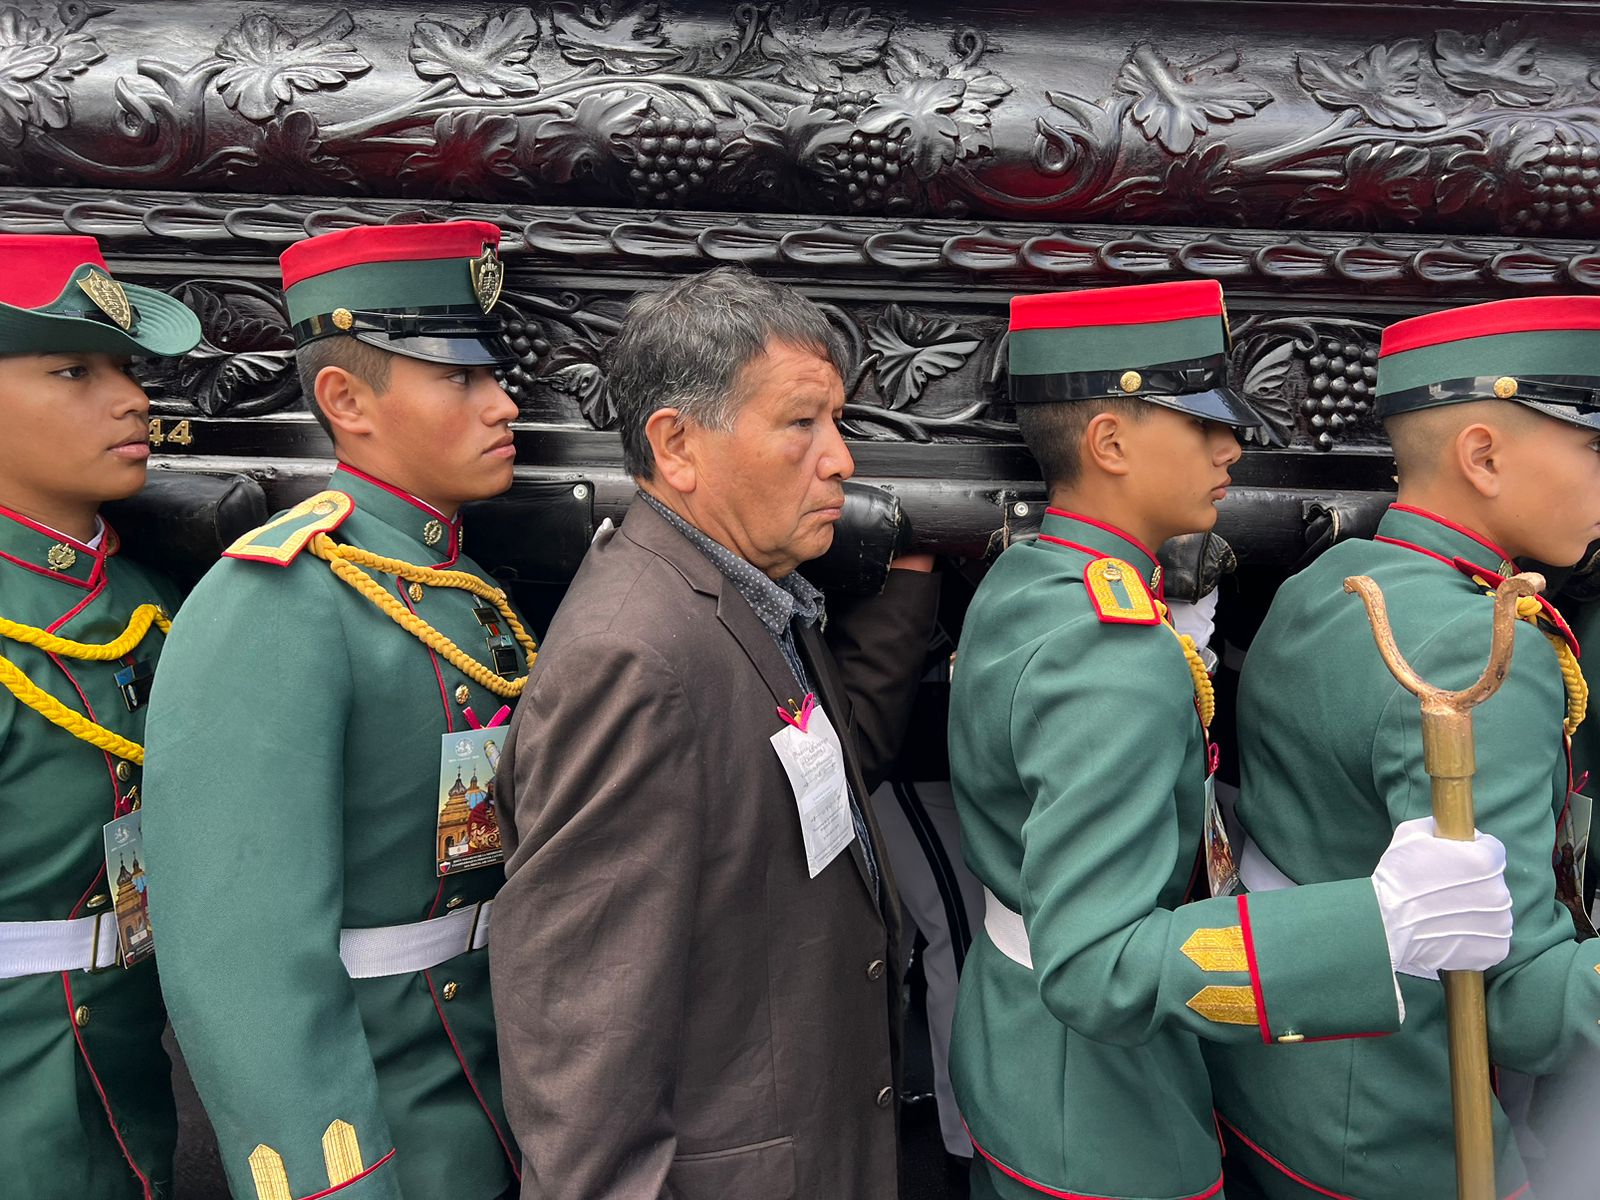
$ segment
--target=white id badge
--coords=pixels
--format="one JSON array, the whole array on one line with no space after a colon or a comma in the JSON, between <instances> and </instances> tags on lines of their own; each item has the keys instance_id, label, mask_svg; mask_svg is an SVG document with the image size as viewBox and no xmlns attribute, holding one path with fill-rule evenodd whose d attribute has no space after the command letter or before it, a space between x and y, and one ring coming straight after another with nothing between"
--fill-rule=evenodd
<instances>
[{"instance_id":1,"label":"white id badge","mask_svg":"<svg viewBox=\"0 0 1600 1200\"><path fill-rule=\"evenodd\" d=\"M824 710L809 702L798 720L785 716L786 725L770 739L791 784L799 814L810 878L814 878L855 839L841 743Z\"/></svg>"}]
</instances>

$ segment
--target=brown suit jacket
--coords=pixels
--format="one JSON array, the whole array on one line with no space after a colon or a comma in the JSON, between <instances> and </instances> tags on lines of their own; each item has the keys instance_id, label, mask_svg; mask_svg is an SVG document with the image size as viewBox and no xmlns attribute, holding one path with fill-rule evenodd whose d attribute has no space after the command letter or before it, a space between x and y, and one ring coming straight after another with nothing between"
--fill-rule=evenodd
<instances>
[{"instance_id":1,"label":"brown suit jacket","mask_svg":"<svg viewBox=\"0 0 1600 1200\"><path fill-rule=\"evenodd\" d=\"M778 646L745 600L708 559L648 506L636 502L617 533L591 550L553 622L511 729L497 779L507 843L507 883L496 900L490 957L508 1116L524 1151L523 1200L891 1200L896 1194L895 1086L899 1015L899 914L884 852L875 854L884 878L875 899L858 842L810 880L793 796L769 738L782 727L775 708L798 691ZM885 764L908 713L938 593L935 577L896 570L878 603L854 606L847 642L874 767ZM848 689L820 638L808 632L800 646L820 702L842 735L852 784L878 842Z\"/></svg>"}]
</instances>

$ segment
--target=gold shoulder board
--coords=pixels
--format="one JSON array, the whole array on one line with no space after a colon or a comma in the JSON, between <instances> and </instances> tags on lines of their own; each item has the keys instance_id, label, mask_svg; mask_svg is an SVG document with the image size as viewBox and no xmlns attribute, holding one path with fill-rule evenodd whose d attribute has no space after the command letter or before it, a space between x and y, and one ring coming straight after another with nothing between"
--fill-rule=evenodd
<instances>
[{"instance_id":1,"label":"gold shoulder board","mask_svg":"<svg viewBox=\"0 0 1600 1200\"><path fill-rule=\"evenodd\" d=\"M1154 600L1142 576L1131 564L1113 557L1103 557L1090 562L1085 569L1085 584L1091 604L1101 622L1148 625L1160 624Z\"/></svg>"},{"instance_id":2,"label":"gold shoulder board","mask_svg":"<svg viewBox=\"0 0 1600 1200\"><path fill-rule=\"evenodd\" d=\"M259 527L243 535L223 552L223 557L287 566L316 535L330 531L341 525L354 509L353 499L343 492L328 490L311 497Z\"/></svg>"}]
</instances>

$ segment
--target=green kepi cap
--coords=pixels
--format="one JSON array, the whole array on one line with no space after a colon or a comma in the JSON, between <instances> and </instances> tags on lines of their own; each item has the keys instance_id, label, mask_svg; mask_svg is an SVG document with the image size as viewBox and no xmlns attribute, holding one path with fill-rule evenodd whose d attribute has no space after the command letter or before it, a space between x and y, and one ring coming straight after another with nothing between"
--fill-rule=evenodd
<instances>
[{"instance_id":1,"label":"green kepi cap","mask_svg":"<svg viewBox=\"0 0 1600 1200\"><path fill-rule=\"evenodd\" d=\"M1382 336L1376 386L1377 412L1381 418L1443 405L1493 399L1513 401L1560 420L1591 428L1600 428L1600 296L1550 296L1502 300L1410 318L1388 326Z\"/></svg>"},{"instance_id":2,"label":"green kepi cap","mask_svg":"<svg viewBox=\"0 0 1600 1200\"><path fill-rule=\"evenodd\" d=\"M162 292L138 285L119 283L107 268L96 239L84 235L0 235L0 354L95 352L136 357L184 355L202 338L198 318L187 306Z\"/></svg>"},{"instance_id":3,"label":"green kepi cap","mask_svg":"<svg viewBox=\"0 0 1600 1200\"><path fill-rule=\"evenodd\" d=\"M1009 338L1010 398L1015 405L1134 397L1234 427L1270 430L1264 419L1228 385L1228 331L1221 287L1216 281L1197 280L1013 297Z\"/></svg>"},{"instance_id":4,"label":"green kepi cap","mask_svg":"<svg viewBox=\"0 0 1600 1200\"><path fill-rule=\"evenodd\" d=\"M505 273L498 256L499 227L487 222L464 220L441 223L360 227L320 235L292 245L281 255L285 299L297 346L328 336L345 334L378 348L423 361L471 366L504 364L516 361L494 309Z\"/></svg>"}]
</instances>

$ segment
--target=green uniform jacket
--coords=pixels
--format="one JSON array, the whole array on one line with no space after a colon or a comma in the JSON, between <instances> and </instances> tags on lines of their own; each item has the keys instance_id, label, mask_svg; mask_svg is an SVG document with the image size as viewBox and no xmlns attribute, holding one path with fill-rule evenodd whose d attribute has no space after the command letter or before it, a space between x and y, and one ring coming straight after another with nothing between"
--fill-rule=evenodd
<instances>
[{"instance_id":1,"label":"green uniform jacket","mask_svg":"<svg viewBox=\"0 0 1600 1200\"><path fill-rule=\"evenodd\" d=\"M1282 587L1248 654L1240 691L1242 791L1236 815L1268 861L1299 885L1370 873L1400 822L1430 814L1430 781L1423 768L1419 704L1382 665L1361 601L1341 589L1346 576L1368 574L1382 587L1400 651L1425 680L1445 688L1463 688L1478 678L1487 660L1493 602L1457 561L1498 576L1506 571L1503 552L1465 531L1417 510L1395 506L1381 519L1377 538L1338 545ZM1391 1037L1271 1053L1221 1047L1210 1055L1219 1113L1257 1149L1229 1156L1229 1167L1274 1197L1335 1196L1371 1200L1449 1200L1456 1195L1444 997L1440 982L1400 975L1406 1010L1402 1031ZM1600 941L1578 945L1571 916L1556 900L1552 856L1569 780L1563 733L1564 689L1555 653L1540 628L1518 621L1510 673L1494 697L1474 711L1476 825L1506 846L1515 929L1508 959L1488 974L1487 996L1491 1058L1497 1065L1537 1075L1557 1070L1577 1049L1600 1041ZM1504 1115L1495 1106L1499 1195L1516 1195L1526 1178Z\"/></svg>"},{"instance_id":2,"label":"green uniform jacket","mask_svg":"<svg viewBox=\"0 0 1600 1200\"><path fill-rule=\"evenodd\" d=\"M159 1042L165 1023L154 961L147 959L134 966L0 978L0 1179L2 1192L35 1200L157 1198L170 1196L176 1128L169 1062ZM58 921L109 910L102 826L134 805L141 769L74 737L0 690L0 922ZM118 556L118 537L107 527L98 552L0 509L0 617L75 641L104 644L121 636L134 610L144 603L176 608L176 591L166 580ZM129 712L113 675L136 660L154 668L164 637L154 627L129 659L103 663L67 659L0 637L0 654L66 707L135 742L143 739L146 707Z\"/></svg>"},{"instance_id":3,"label":"green uniform jacket","mask_svg":"<svg viewBox=\"0 0 1600 1200\"><path fill-rule=\"evenodd\" d=\"M1222 1167L1200 1041L1256 1043L1393 1030L1398 1024L1396 993L1374 889L1368 879L1262 897L1186 900L1205 891L1201 848L1208 754L1186 658L1172 628L1127 614L1154 611L1142 581L1158 570L1147 550L1108 527L1051 509L1037 541L1008 548L986 577L968 613L955 665L950 720L952 781L968 863L990 892L1025 922L1032 969L1005 955L988 932L976 941L962 974L952 1045L952 1079L965 1119L1001 1196L1045 1194L1159 1200L1217 1195ZM1103 617L1085 588L1090 565L1108 555L1124 561L1123 577Z\"/></svg>"},{"instance_id":4,"label":"green uniform jacket","mask_svg":"<svg viewBox=\"0 0 1600 1200\"><path fill-rule=\"evenodd\" d=\"M303 550L283 566L270 558L315 516L247 535L250 559L226 557L200 582L174 626L151 708L144 831L154 875L167 881L152 903L172 1024L214 1127L235 1196L256 1200L249 1156L261 1145L281 1156L295 1200L331 1189L321 1139L335 1120L354 1126L364 1172L335 1191L342 1199L489 1200L512 1183L517 1153L503 1118L486 952L468 951L428 971L351 980L340 958L340 930L416 923L492 897L504 879L497 864L441 878L436 873L437 794L443 734L469 727L464 708L487 722L505 701L481 688L334 575L326 562ZM336 541L418 565L484 574L461 553L458 527L406 495L342 466L329 483L356 506L331 535ZM391 575L368 571L390 594L480 662L488 662L485 630L472 613L482 602L459 588L410 586Z\"/></svg>"}]
</instances>

